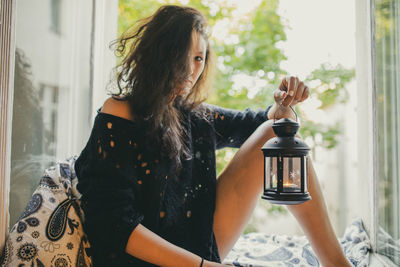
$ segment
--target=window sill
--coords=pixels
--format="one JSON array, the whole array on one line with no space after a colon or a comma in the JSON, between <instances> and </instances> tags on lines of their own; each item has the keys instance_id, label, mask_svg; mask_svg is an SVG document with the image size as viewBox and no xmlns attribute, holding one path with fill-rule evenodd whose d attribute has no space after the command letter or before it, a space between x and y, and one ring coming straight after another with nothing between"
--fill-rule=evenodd
<instances>
[{"instance_id":1,"label":"window sill","mask_svg":"<svg viewBox=\"0 0 400 267\"><path fill-rule=\"evenodd\" d=\"M396 267L396 265L389 259L385 256L378 254L374 253L370 253L369 258L369 262L370 262L369 266L372 267Z\"/></svg>"}]
</instances>

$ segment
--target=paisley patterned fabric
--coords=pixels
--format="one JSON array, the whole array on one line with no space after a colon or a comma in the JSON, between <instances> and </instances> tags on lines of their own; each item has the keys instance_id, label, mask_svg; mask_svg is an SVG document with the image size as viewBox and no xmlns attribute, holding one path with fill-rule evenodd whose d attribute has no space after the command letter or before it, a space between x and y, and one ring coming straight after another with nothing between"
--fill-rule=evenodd
<instances>
[{"instance_id":1,"label":"paisley patterned fabric","mask_svg":"<svg viewBox=\"0 0 400 267\"><path fill-rule=\"evenodd\" d=\"M19 266L26 266L36 267L49 266L63 266L67 267L78 266L92 266L92 261L90 255L90 245L82 228L83 214L80 208L79 200L80 195L76 189L77 181L74 169L74 164L76 160L77 156L73 156L62 162L58 162L54 165L45 170L44 174L25 209L22 213L18 220L12 228L6 241L5 247L0 258L0 267Z\"/></svg>"},{"instance_id":2,"label":"paisley patterned fabric","mask_svg":"<svg viewBox=\"0 0 400 267\"><path fill-rule=\"evenodd\" d=\"M321 266L306 237L302 236L270 235L259 233L251 233L240 237L238 241L226 258L223 263L236 266L249 267L277 267L314 266ZM346 256L355 267L366 267L369 263L369 253L371 249L369 237L365 231L360 218L353 221L351 225L347 227L344 236L339 239L342 248Z\"/></svg>"}]
</instances>

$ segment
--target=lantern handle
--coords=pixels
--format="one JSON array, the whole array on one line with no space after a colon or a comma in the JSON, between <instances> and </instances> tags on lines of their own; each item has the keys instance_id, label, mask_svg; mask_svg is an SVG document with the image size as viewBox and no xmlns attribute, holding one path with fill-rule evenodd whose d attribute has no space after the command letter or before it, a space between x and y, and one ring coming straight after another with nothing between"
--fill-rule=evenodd
<instances>
[{"instance_id":1,"label":"lantern handle","mask_svg":"<svg viewBox=\"0 0 400 267\"><path fill-rule=\"evenodd\" d=\"M296 119L296 122L298 122L298 118L297 114L291 105L289 105L290 109L292 110L295 115ZM281 102L278 108L274 113L274 123L276 120L276 116L275 116L278 110L281 108L282 104Z\"/></svg>"}]
</instances>

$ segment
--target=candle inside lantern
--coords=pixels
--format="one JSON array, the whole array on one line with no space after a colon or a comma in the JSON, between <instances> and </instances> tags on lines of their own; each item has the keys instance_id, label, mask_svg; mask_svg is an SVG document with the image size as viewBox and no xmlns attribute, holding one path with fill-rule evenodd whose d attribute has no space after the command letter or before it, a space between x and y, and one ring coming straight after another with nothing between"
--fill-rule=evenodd
<instances>
[{"instance_id":1,"label":"candle inside lantern","mask_svg":"<svg viewBox=\"0 0 400 267\"><path fill-rule=\"evenodd\" d=\"M300 189L298 185L293 183L285 183L284 182L283 187L284 192L291 192L300 191Z\"/></svg>"}]
</instances>

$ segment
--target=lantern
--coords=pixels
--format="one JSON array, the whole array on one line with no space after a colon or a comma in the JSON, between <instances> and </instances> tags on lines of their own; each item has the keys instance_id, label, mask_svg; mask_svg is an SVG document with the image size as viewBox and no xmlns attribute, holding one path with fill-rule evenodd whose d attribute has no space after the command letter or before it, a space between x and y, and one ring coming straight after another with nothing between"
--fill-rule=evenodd
<instances>
[{"instance_id":1,"label":"lantern","mask_svg":"<svg viewBox=\"0 0 400 267\"><path fill-rule=\"evenodd\" d=\"M310 149L302 140L295 137L299 127L296 113L296 121L286 118L281 119L277 121L274 120L273 129L277 137L272 138L266 142L262 148L264 156L264 192L262 198L266 199L275 204L300 204L311 199L307 189L307 155ZM292 111L295 112L291 106Z\"/></svg>"}]
</instances>

